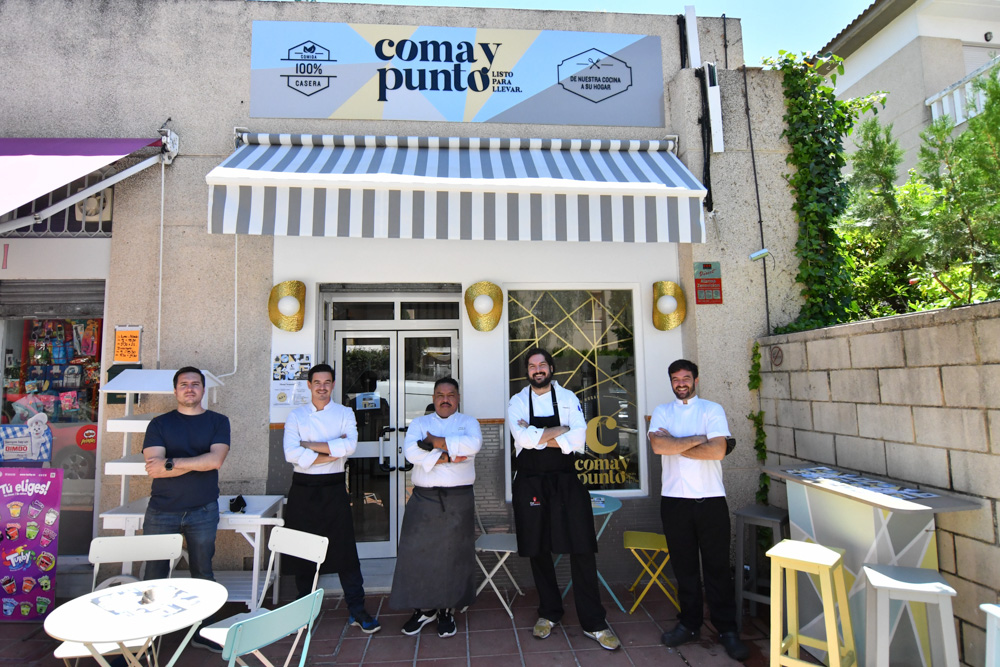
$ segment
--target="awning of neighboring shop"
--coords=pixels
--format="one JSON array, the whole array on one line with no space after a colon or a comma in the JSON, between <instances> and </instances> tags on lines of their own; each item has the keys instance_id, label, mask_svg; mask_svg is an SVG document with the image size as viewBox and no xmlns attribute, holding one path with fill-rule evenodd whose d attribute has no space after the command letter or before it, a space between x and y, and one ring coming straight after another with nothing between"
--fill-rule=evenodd
<instances>
[{"instance_id":1,"label":"awning of neighboring shop","mask_svg":"<svg viewBox=\"0 0 1000 667\"><path fill-rule=\"evenodd\" d=\"M642 242L703 242L705 237L702 201L707 191L673 153L674 140L598 140L504 139L306 135L242 133L238 137L238 149L205 177L209 186L208 228L211 233L372 238Z\"/></svg>"},{"instance_id":2,"label":"awning of neighboring shop","mask_svg":"<svg viewBox=\"0 0 1000 667\"><path fill-rule=\"evenodd\" d=\"M169 163L177 152L177 136L168 130L161 130L161 136L154 138L0 138L0 179L3 183L0 193L0 216L4 216L72 182L146 147L161 147L160 153L65 198L60 199L47 208L0 223L0 234L37 222L100 192L119 181L161 161Z\"/></svg>"}]
</instances>

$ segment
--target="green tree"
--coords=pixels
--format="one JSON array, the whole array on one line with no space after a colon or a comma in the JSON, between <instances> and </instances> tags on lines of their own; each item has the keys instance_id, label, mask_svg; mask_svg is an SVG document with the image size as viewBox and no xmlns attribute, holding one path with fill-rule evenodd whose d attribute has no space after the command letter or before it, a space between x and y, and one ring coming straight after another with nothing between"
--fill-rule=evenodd
<instances>
[{"instance_id":1,"label":"green tree","mask_svg":"<svg viewBox=\"0 0 1000 667\"><path fill-rule=\"evenodd\" d=\"M845 260L851 268L860 317L868 317L972 303L1000 298L1000 102L1000 71L996 68L973 85L986 98L984 111L970 120L962 133L956 133L953 121L947 117L937 120L923 133L919 164L904 185L894 186L901 153L889 127L882 128L875 119L866 120L859 129L859 148L852 157L854 172L847 182L851 192L849 207L838 228L845 250Z\"/></svg>"}]
</instances>

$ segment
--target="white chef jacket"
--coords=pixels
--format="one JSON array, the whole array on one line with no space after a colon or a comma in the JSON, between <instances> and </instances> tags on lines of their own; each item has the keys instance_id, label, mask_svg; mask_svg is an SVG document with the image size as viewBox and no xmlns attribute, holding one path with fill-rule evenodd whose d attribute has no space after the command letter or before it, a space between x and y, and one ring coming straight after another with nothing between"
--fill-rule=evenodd
<instances>
[{"instance_id":1,"label":"white chef jacket","mask_svg":"<svg viewBox=\"0 0 1000 667\"><path fill-rule=\"evenodd\" d=\"M672 436L679 438L694 435L706 435L708 439L730 436L726 415L721 405L693 396L686 404L679 399L667 404L660 405L654 410L647 435L664 427ZM725 496L721 460L694 460L676 453L676 455L662 455L662 496L680 498L700 498Z\"/></svg>"},{"instance_id":2,"label":"white chef jacket","mask_svg":"<svg viewBox=\"0 0 1000 667\"><path fill-rule=\"evenodd\" d=\"M433 413L416 418L409 424L404 441L403 452L406 460L414 464L411 478L414 485L421 487L452 487L470 485L475 481L475 466L474 457L483 445L480 424L475 418L457 412L445 419ZM435 448L431 451L422 450L416 443L429 434L445 438L448 454L453 459L458 456L469 457L465 462L436 464L443 451Z\"/></svg>"},{"instance_id":3,"label":"white chef jacket","mask_svg":"<svg viewBox=\"0 0 1000 667\"><path fill-rule=\"evenodd\" d=\"M529 385L509 399L507 418L509 428L514 440L517 455L524 449L544 449L546 445L538 443L544 430L535 426L522 427L518 425L519 419L530 423L528 400L532 400L534 415L540 417L553 416L552 398L549 392L537 396ZM559 386L556 381L552 381L549 391L555 391L559 410L560 424L571 428L568 432L557 437L556 440L563 454L583 453L586 446L586 424L579 401L574 393Z\"/></svg>"},{"instance_id":4,"label":"white chef jacket","mask_svg":"<svg viewBox=\"0 0 1000 667\"><path fill-rule=\"evenodd\" d=\"M306 474L328 474L344 472L346 457L354 453L357 445L358 435L355 414L350 408L331 402L322 410L317 410L312 402L294 409L286 419L283 442L283 447L286 461L293 464L294 472ZM325 442L329 444L330 456L337 457L336 461L313 465L319 454L301 445L302 441L309 442Z\"/></svg>"}]
</instances>

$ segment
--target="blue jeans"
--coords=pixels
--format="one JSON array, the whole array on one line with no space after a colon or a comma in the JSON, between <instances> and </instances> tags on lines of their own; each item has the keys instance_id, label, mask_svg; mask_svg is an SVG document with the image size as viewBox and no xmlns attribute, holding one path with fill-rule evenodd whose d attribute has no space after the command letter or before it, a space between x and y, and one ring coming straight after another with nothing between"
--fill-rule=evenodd
<instances>
[{"instance_id":1,"label":"blue jeans","mask_svg":"<svg viewBox=\"0 0 1000 667\"><path fill-rule=\"evenodd\" d=\"M191 576L195 578L214 580L212 561L214 555L216 534L219 518L218 502L214 501L201 507L181 512L160 511L147 507L144 520L143 533L147 535L181 533L186 540ZM169 572L169 561L147 561L145 579L167 578Z\"/></svg>"}]
</instances>

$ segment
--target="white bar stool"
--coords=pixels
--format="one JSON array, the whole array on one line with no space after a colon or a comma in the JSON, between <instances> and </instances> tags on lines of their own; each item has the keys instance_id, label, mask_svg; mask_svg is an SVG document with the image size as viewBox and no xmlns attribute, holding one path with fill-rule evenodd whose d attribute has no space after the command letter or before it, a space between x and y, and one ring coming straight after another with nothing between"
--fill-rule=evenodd
<instances>
[{"instance_id":1,"label":"white bar stool","mask_svg":"<svg viewBox=\"0 0 1000 667\"><path fill-rule=\"evenodd\" d=\"M936 570L908 567L868 564L863 567L868 583L866 594L867 617L866 632L866 667L889 667L890 613L890 600L920 602L927 605L928 626L931 640L932 664L959 667L959 662L951 598L957 593Z\"/></svg>"},{"instance_id":2,"label":"white bar stool","mask_svg":"<svg viewBox=\"0 0 1000 667\"><path fill-rule=\"evenodd\" d=\"M980 609L987 614L987 637L985 667L1000 667L1000 606L993 604L981 604Z\"/></svg>"}]
</instances>

